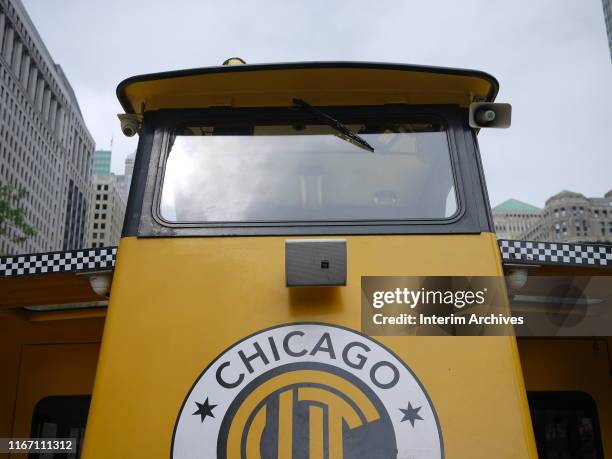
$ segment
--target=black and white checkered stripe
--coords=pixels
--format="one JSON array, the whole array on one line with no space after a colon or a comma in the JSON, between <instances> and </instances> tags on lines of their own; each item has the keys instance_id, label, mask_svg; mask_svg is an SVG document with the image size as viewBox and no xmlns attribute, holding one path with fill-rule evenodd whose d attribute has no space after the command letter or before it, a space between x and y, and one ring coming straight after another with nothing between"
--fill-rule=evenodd
<instances>
[{"instance_id":1,"label":"black and white checkered stripe","mask_svg":"<svg viewBox=\"0 0 612 459\"><path fill-rule=\"evenodd\" d=\"M0 278L27 275L51 273L64 273L69 272L73 273L110 270L114 267L117 248L115 247L99 248L57 252L29 254L0 257Z\"/></svg>"},{"instance_id":2,"label":"black and white checkered stripe","mask_svg":"<svg viewBox=\"0 0 612 459\"><path fill-rule=\"evenodd\" d=\"M592 267L612 267L612 245L586 244L578 244L524 241L512 240L498 240L503 263L531 264L546 265L558 265Z\"/></svg>"},{"instance_id":3,"label":"black and white checkered stripe","mask_svg":"<svg viewBox=\"0 0 612 459\"><path fill-rule=\"evenodd\" d=\"M506 240L498 240L503 263L576 266L595 267L612 267L612 245L582 244L576 244ZM101 271L114 269L117 247L112 247L46 253L29 254L0 257L0 278L34 274Z\"/></svg>"}]
</instances>

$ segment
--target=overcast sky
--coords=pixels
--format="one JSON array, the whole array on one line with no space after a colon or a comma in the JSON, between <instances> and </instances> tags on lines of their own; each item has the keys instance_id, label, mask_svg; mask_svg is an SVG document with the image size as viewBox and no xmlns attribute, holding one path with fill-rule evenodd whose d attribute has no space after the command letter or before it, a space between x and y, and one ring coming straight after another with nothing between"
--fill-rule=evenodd
<instances>
[{"instance_id":1,"label":"overcast sky","mask_svg":"<svg viewBox=\"0 0 612 459\"><path fill-rule=\"evenodd\" d=\"M76 93L87 124L99 148L108 148L113 137L113 171L122 173L124 157L136 148L136 139L123 137L115 114L122 112L114 92L120 80L136 74L217 65L229 56L240 56L250 63L316 60L348 60L408 63L480 69L493 74L501 84L498 100L513 104L513 126L508 130L483 130L479 137L489 192L493 206L511 197L542 206L547 198L564 188L599 197L612 188L612 66L606 37L601 0L565 0L381 1L257 1L53 0L22 0L55 61L62 66Z\"/></svg>"}]
</instances>

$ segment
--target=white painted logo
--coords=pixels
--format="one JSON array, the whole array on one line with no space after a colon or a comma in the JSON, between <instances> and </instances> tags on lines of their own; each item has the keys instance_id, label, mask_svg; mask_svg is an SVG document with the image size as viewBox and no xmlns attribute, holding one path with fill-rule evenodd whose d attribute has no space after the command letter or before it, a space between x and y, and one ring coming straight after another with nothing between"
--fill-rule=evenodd
<instances>
[{"instance_id":1,"label":"white painted logo","mask_svg":"<svg viewBox=\"0 0 612 459\"><path fill-rule=\"evenodd\" d=\"M442 436L435 411L423 387L405 363L376 341L352 330L326 324L305 323L285 325L259 332L234 345L222 354L202 373L185 400L177 420L172 445L172 459L216 458L221 459L296 459L409 458L438 459L443 457Z\"/></svg>"}]
</instances>

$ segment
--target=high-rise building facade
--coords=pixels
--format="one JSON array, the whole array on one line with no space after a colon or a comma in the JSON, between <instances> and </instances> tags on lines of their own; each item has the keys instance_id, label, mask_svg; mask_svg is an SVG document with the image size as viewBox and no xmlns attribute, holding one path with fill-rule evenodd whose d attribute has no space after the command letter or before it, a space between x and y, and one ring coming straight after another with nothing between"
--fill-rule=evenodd
<instances>
[{"instance_id":1,"label":"high-rise building facade","mask_svg":"<svg viewBox=\"0 0 612 459\"><path fill-rule=\"evenodd\" d=\"M603 5L604 17L606 28L611 60L612 60L612 0L602 0Z\"/></svg>"},{"instance_id":2,"label":"high-rise building facade","mask_svg":"<svg viewBox=\"0 0 612 459\"><path fill-rule=\"evenodd\" d=\"M97 150L94 154L94 160L92 198L90 210L90 221L88 231L88 239L87 246L95 248L113 246L118 244L121 234L127 200L127 190L131 177L111 173L110 168L112 152L105 150ZM126 170L128 168L126 159Z\"/></svg>"},{"instance_id":3,"label":"high-rise building facade","mask_svg":"<svg viewBox=\"0 0 612 459\"><path fill-rule=\"evenodd\" d=\"M546 201L545 208L541 210L534 206L511 199L493 208L493 216L497 237L501 239L512 239L547 242L559 242L578 243L582 242L599 243L612 243L612 189L602 197L595 197L589 198L580 193L568 191L563 191L553 196Z\"/></svg>"},{"instance_id":4,"label":"high-rise building facade","mask_svg":"<svg viewBox=\"0 0 612 459\"><path fill-rule=\"evenodd\" d=\"M612 243L612 189L602 197L588 198L580 193L568 191L563 191L553 196L547 200L541 218L536 224L519 235L517 239L537 241L568 242L577 243L581 242L602 243Z\"/></svg>"},{"instance_id":5,"label":"high-rise building facade","mask_svg":"<svg viewBox=\"0 0 612 459\"><path fill-rule=\"evenodd\" d=\"M88 246L95 248L102 247L114 246L118 244L121 234L126 206L126 202L117 176L111 173L104 175L95 175L93 179L93 193L90 213L89 240Z\"/></svg>"},{"instance_id":6,"label":"high-rise building facade","mask_svg":"<svg viewBox=\"0 0 612 459\"><path fill-rule=\"evenodd\" d=\"M135 156L135 152L127 156L124 163L124 175L118 175L117 178L121 191L126 202L128 198L134 166Z\"/></svg>"},{"instance_id":7,"label":"high-rise building facade","mask_svg":"<svg viewBox=\"0 0 612 459\"><path fill-rule=\"evenodd\" d=\"M499 239L515 239L530 227L537 223L541 216L541 209L530 204L514 199L510 199L502 203L492 209L496 234Z\"/></svg>"},{"instance_id":8,"label":"high-rise building facade","mask_svg":"<svg viewBox=\"0 0 612 459\"><path fill-rule=\"evenodd\" d=\"M0 0L0 183L27 190L27 197L22 201L27 223L36 230L36 235L19 244L12 241L14 235L0 236L0 252L9 254L71 249L83 247L85 243L89 208L92 161L94 141L86 126L74 93L60 66L54 62L21 2L17 0Z\"/></svg>"}]
</instances>

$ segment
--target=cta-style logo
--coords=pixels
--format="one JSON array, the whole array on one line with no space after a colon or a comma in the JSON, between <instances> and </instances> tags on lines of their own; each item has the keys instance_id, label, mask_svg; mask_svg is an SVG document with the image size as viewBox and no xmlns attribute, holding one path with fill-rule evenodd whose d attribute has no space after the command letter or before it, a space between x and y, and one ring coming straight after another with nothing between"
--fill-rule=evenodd
<instances>
[{"instance_id":1,"label":"cta-style logo","mask_svg":"<svg viewBox=\"0 0 612 459\"><path fill-rule=\"evenodd\" d=\"M352 330L324 324L307 323L286 325L262 331L239 342L223 353L202 373L185 400L176 423L172 447L172 458L269 459L443 458L442 437L434 409L423 387L405 363L380 344Z\"/></svg>"}]
</instances>

